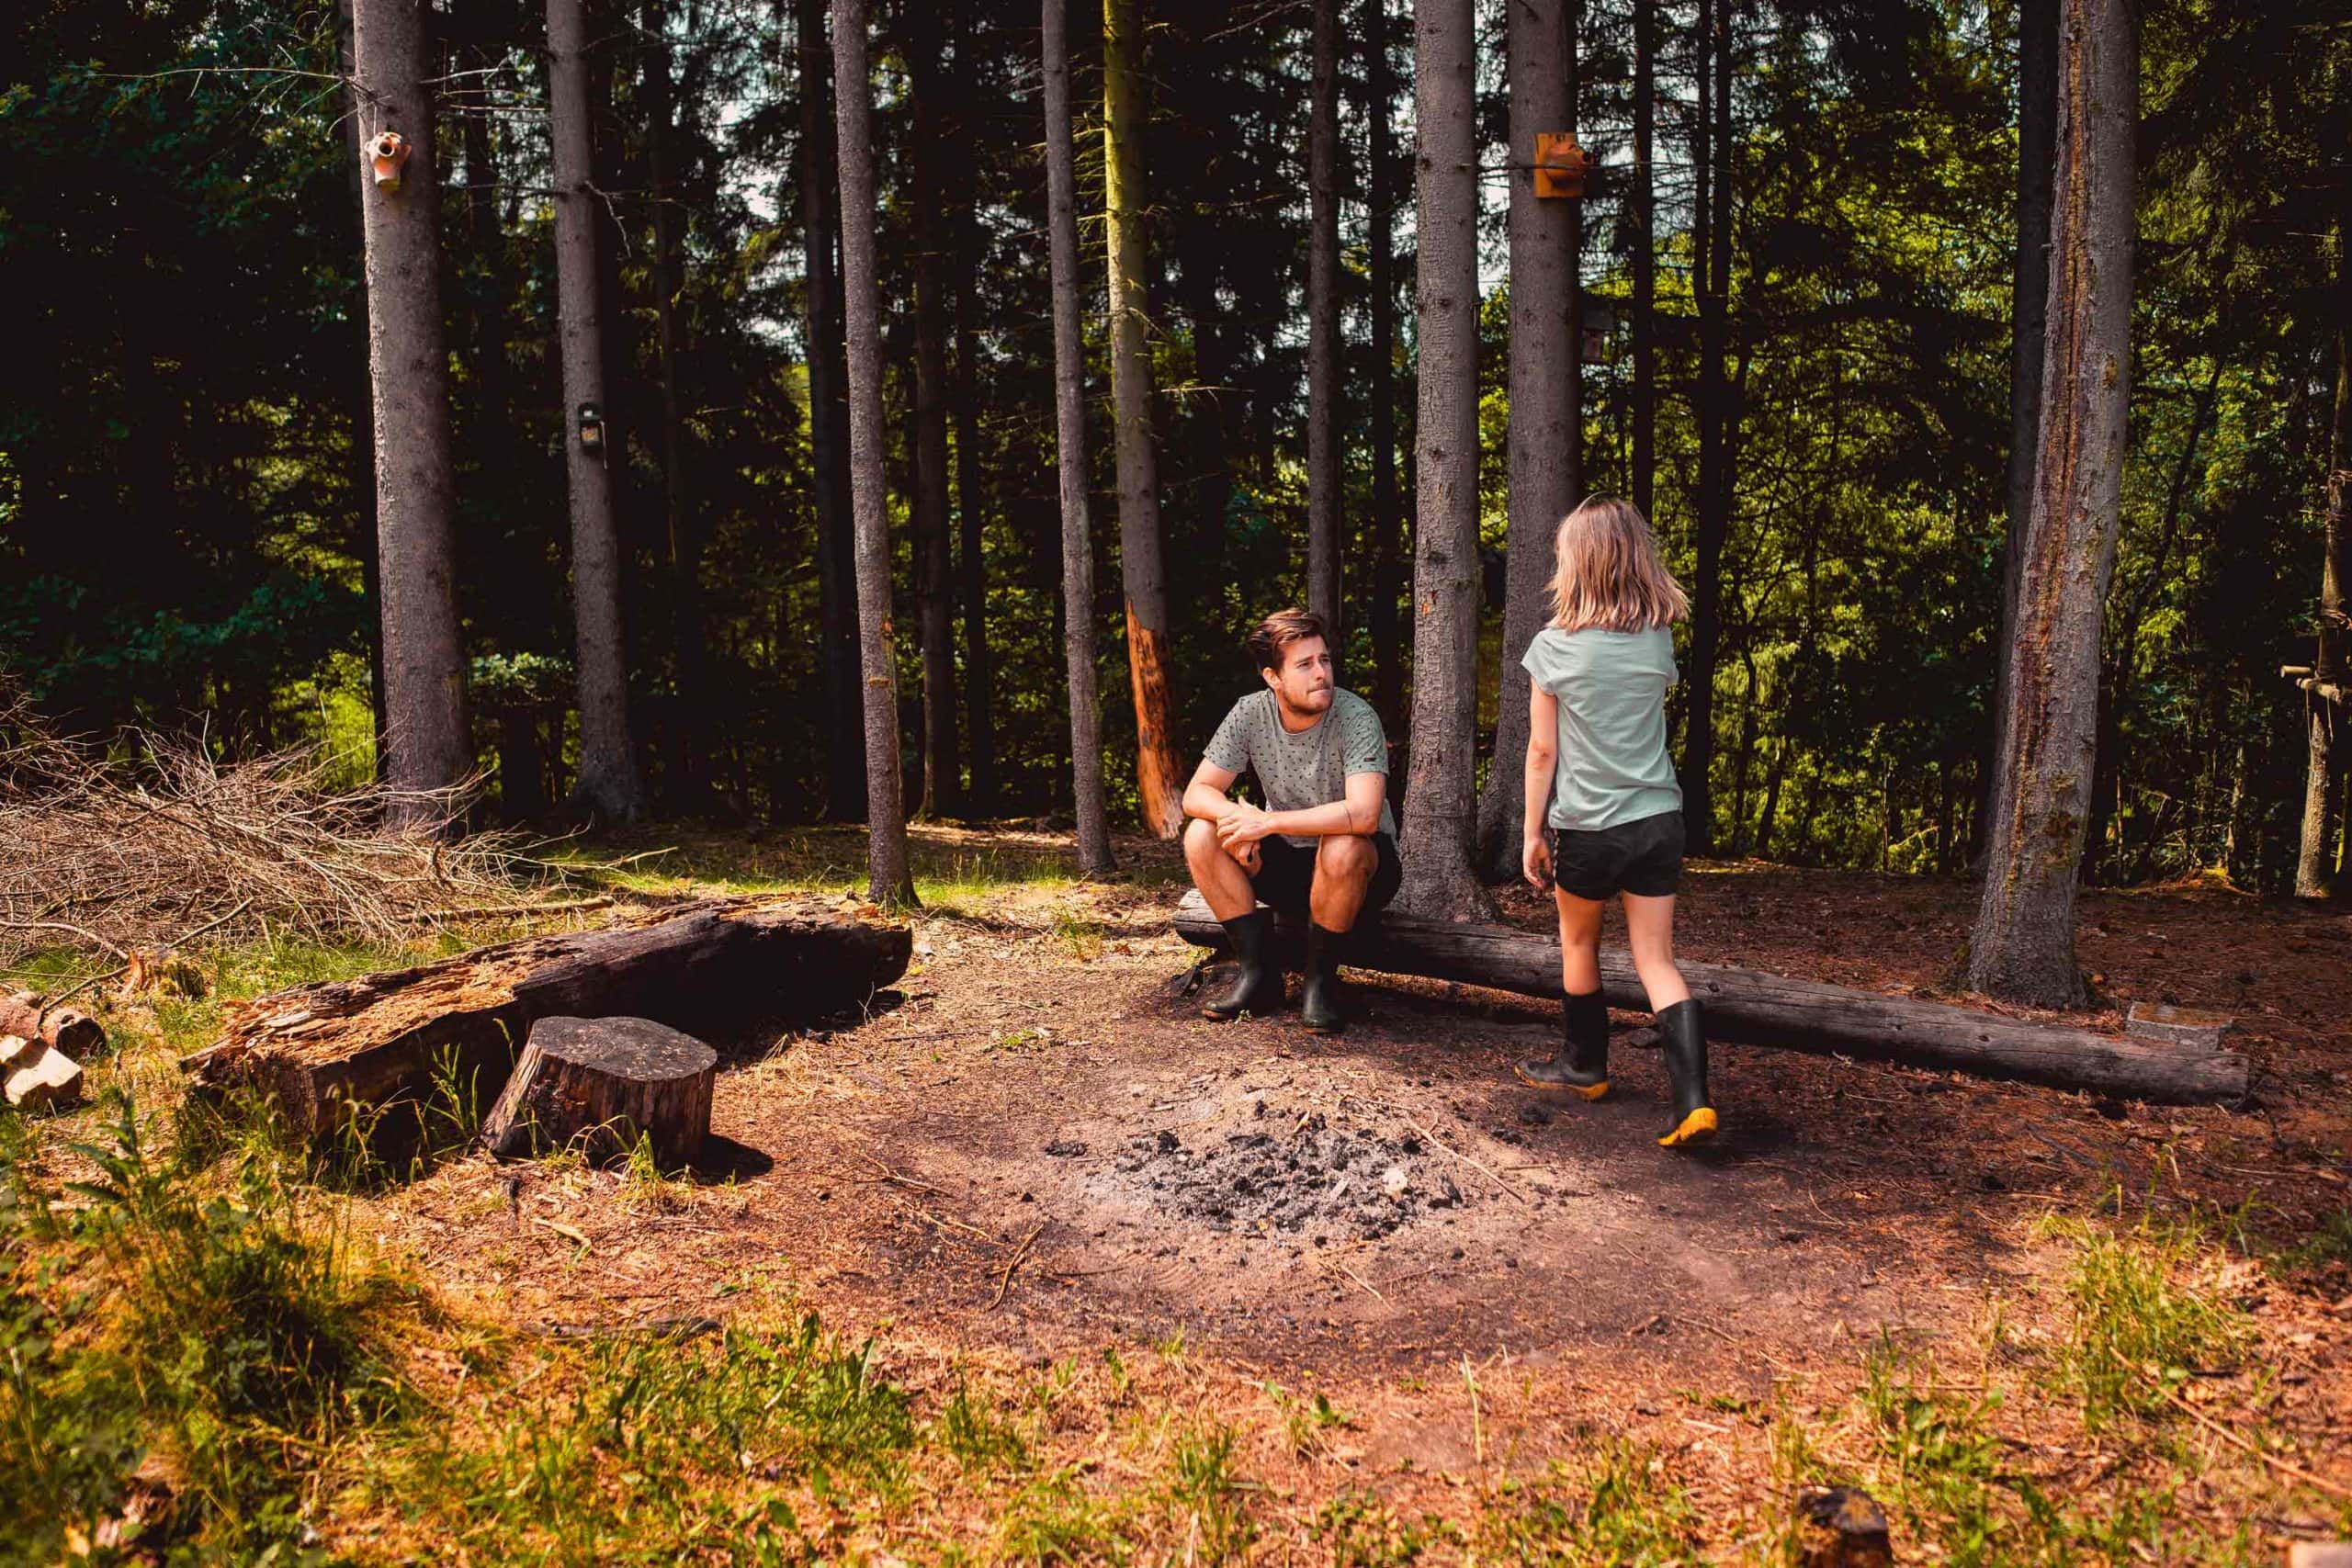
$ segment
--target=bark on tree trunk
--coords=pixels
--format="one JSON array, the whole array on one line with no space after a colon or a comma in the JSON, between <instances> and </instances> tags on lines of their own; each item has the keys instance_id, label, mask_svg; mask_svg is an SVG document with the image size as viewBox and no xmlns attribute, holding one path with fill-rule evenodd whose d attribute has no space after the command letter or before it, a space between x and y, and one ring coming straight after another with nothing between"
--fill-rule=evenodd
<instances>
[{"instance_id":1,"label":"bark on tree trunk","mask_svg":"<svg viewBox=\"0 0 2352 1568\"><path fill-rule=\"evenodd\" d=\"M1475 6L1471 0L1416 0L1416 44L1419 403L1417 455L1419 505L1414 589L1415 649L1400 907L1434 919L1482 918L1493 908L1472 868L1477 693L1478 514L1476 159L1475 141Z\"/></svg>"},{"instance_id":2,"label":"bark on tree trunk","mask_svg":"<svg viewBox=\"0 0 2352 1568\"><path fill-rule=\"evenodd\" d=\"M1057 478L1061 522L1064 648L1069 705L1070 758L1080 871L1087 876L1109 875L1117 870L1107 827L1100 740L1093 557L1086 452L1083 341L1080 319L1074 147L1068 40L1068 0L1042 0L1041 48L1044 74L1056 377Z\"/></svg>"},{"instance_id":3,"label":"bark on tree trunk","mask_svg":"<svg viewBox=\"0 0 2352 1568\"><path fill-rule=\"evenodd\" d=\"M981 254L975 140L980 132L972 114L976 61L971 44L968 9L955 10L956 143L968 151L956 179L954 420L958 531L958 597L962 613L964 724L970 775L964 804L968 813L985 818L998 811L992 659L987 627L986 509L988 455L983 451L978 405L978 297Z\"/></svg>"},{"instance_id":4,"label":"bark on tree trunk","mask_svg":"<svg viewBox=\"0 0 2352 1568\"><path fill-rule=\"evenodd\" d=\"M466 708L463 635L456 602L455 504L449 384L439 286L438 179L435 102L427 84L426 13L403 0L354 0L354 53L363 142L397 130L412 149L396 191L364 183L362 193L369 373L373 390L376 510L385 716L379 745L390 752L386 776L396 792L436 791L458 784L473 770ZM395 801L395 813L429 817L437 807L409 808Z\"/></svg>"},{"instance_id":5,"label":"bark on tree trunk","mask_svg":"<svg viewBox=\"0 0 2352 1568\"><path fill-rule=\"evenodd\" d=\"M1386 0L1365 0L1363 27L1369 130L1368 280L1370 288L1372 491L1374 581L1368 619L1374 662L1374 700L1379 712L1391 716L1400 712L1404 690L1404 664L1397 611L1403 587L1400 540L1403 521L1397 483L1395 365L1396 350L1394 245L1396 153L1390 117L1394 89Z\"/></svg>"},{"instance_id":6,"label":"bark on tree trunk","mask_svg":"<svg viewBox=\"0 0 2352 1568\"><path fill-rule=\"evenodd\" d=\"M1144 336L1148 301L1143 205L1145 108L1143 0L1104 0L1105 169L1109 291L1122 577L1126 614L1127 648L1136 729L1139 802L1146 827L1161 839L1172 839L1182 829L1182 781L1173 729L1170 644L1149 355Z\"/></svg>"},{"instance_id":7,"label":"bark on tree trunk","mask_svg":"<svg viewBox=\"0 0 2352 1568\"><path fill-rule=\"evenodd\" d=\"M548 0L547 16L560 327L564 399L562 441L566 454L571 528L580 758L572 801L605 821L635 821L644 814L644 795L630 735L621 600L622 553L616 514L610 442L592 450L581 437L581 410L593 406L601 414L607 409L603 364L603 319L596 242L597 205L603 198L593 184L585 28L582 0Z\"/></svg>"},{"instance_id":8,"label":"bark on tree trunk","mask_svg":"<svg viewBox=\"0 0 2352 1568\"><path fill-rule=\"evenodd\" d=\"M370 694L375 775L379 783L389 783L390 750L380 739L389 734L385 677L385 654L374 442L369 437L374 397L369 356L364 258L356 336L347 361L353 372L345 382L350 438L350 484L358 527L353 543L362 564L362 609L368 627ZM366 218L370 175L363 150L367 116L356 88L352 0L339 0L338 63L345 75L344 122L352 198L345 241L365 257ZM476 178L471 142L468 143L468 181Z\"/></svg>"},{"instance_id":9,"label":"bark on tree trunk","mask_svg":"<svg viewBox=\"0 0 2352 1568\"><path fill-rule=\"evenodd\" d=\"M825 31L826 0L796 0L799 107L798 195L806 254L806 318L813 488L817 518L822 660L828 715L826 817L834 820L854 820L865 809L865 784L854 532L849 483L843 327L836 249L838 243L838 162L831 94L831 63Z\"/></svg>"},{"instance_id":10,"label":"bark on tree trunk","mask_svg":"<svg viewBox=\"0 0 2352 1568\"><path fill-rule=\"evenodd\" d=\"M836 0L833 11L833 48L848 369L850 457L863 689L869 860L869 895L876 903L915 905L903 811L890 606L890 558L886 495L879 291L875 238L876 209L870 75L869 0Z\"/></svg>"},{"instance_id":11,"label":"bark on tree trunk","mask_svg":"<svg viewBox=\"0 0 2352 1568\"><path fill-rule=\"evenodd\" d=\"M1307 609L1324 621L1335 663L1345 648L1341 612L1340 528L1341 472L1340 431L1340 214L1338 99L1339 0L1314 0L1309 148L1310 220L1308 282L1308 527Z\"/></svg>"},{"instance_id":12,"label":"bark on tree trunk","mask_svg":"<svg viewBox=\"0 0 2352 1568\"><path fill-rule=\"evenodd\" d=\"M2019 152L2016 209L2017 238L2012 292L2013 328L2010 440L2005 472L2006 525L1995 679L1992 690L1993 757L2005 754L2010 704L2008 690L2019 570L2031 506L2041 413L2049 289L2052 185L2055 156L2056 75L2059 0L2018 0ZM1980 804L1984 822L1997 821L2004 813L2007 775L1998 766L1985 771Z\"/></svg>"},{"instance_id":13,"label":"bark on tree trunk","mask_svg":"<svg viewBox=\"0 0 2352 1568\"><path fill-rule=\"evenodd\" d=\"M1713 853L1713 844L1712 769L1714 753L1714 691L1722 627L1721 561L1729 529L1728 385L1724 369L1733 202L1730 98L1733 0L1702 0L1700 9L1702 38L1700 115L1694 124L1694 163L1700 170L1701 219L1696 272L1701 353L1699 401L1700 453L1684 758L1681 777L1687 852L1696 857Z\"/></svg>"},{"instance_id":14,"label":"bark on tree trunk","mask_svg":"<svg viewBox=\"0 0 2352 1568\"><path fill-rule=\"evenodd\" d=\"M481 1128L480 1145L501 1158L575 1150L594 1166L629 1158L643 1140L660 1172L685 1168L697 1156L709 1132L717 1055L710 1045L642 1017L553 1017L537 1020L511 1077Z\"/></svg>"},{"instance_id":15,"label":"bark on tree trunk","mask_svg":"<svg viewBox=\"0 0 2352 1568\"><path fill-rule=\"evenodd\" d=\"M916 568L916 607L922 673L922 709L923 723L922 795L916 809L922 817L960 813L961 782L956 730L952 614L945 355L937 212L942 193L939 164L944 140L939 111L944 89L937 6L918 3L910 8L908 54L913 89L915 124L911 145L914 296L913 481L910 522Z\"/></svg>"},{"instance_id":16,"label":"bark on tree trunk","mask_svg":"<svg viewBox=\"0 0 2352 1568\"><path fill-rule=\"evenodd\" d=\"M1577 401L1581 344L1577 320L1578 203L1536 197L1532 164L1537 134L1575 130L1575 51L1569 0L1516 0L1509 6L1510 196L1509 528L1496 746L1478 814L1479 865L1490 882L1516 879L1521 864L1530 681L1520 661L1545 618L1556 526L1577 500L1580 481Z\"/></svg>"},{"instance_id":17,"label":"bark on tree trunk","mask_svg":"<svg viewBox=\"0 0 2352 1568\"><path fill-rule=\"evenodd\" d=\"M673 691L668 727L669 791L675 808L693 816L709 807L709 776L704 745L698 738L697 705L709 698L700 583L701 537L687 476L677 302L684 284L674 179L673 64L663 0L646 0L644 14L650 174L653 186L654 291L661 382L666 545L672 582L673 641Z\"/></svg>"},{"instance_id":18,"label":"bark on tree trunk","mask_svg":"<svg viewBox=\"0 0 2352 1568\"><path fill-rule=\"evenodd\" d=\"M1625 213L1631 231L1633 387L1631 390L1632 454L1629 489L1634 504L1655 525L1655 236L1654 136L1656 96L1656 0L1634 0L1634 166Z\"/></svg>"},{"instance_id":19,"label":"bark on tree trunk","mask_svg":"<svg viewBox=\"0 0 2352 1568\"><path fill-rule=\"evenodd\" d=\"M2126 0L2064 0L2061 27L2047 347L2033 505L2021 566L2011 670L2011 708L2002 767L2010 776L1993 840L1971 953L1971 985L2003 1000L2050 1007L2079 1006L2085 991L2075 954L2074 914L2094 758L2102 606L2114 564L2127 412L2133 230L2137 66L2134 20Z\"/></svg>"},{"instance_id":20,"label":"bark on tree trunk","mask_svg":"<svg viewBox=\"0 0 2352 1568\"><path fill-rule=\"evenodd\" d=\"M2338 187L2335 345L2338 358L2324 531L2320 621L2311 687L2306 692L2307 775L2296 884L2299 897L2324 897L2348 890L2339 881L2346 864L2352 864L2352 834L2347 834L2342 861L2334 847L2340 823L2336 804L2344 726L2352 722L2352 705L2324 700L2321 685L2343 692L2352 676L2352 621L2347 621L2346 593L2352 586L2352 519L2346 518L2347 491L2352 491L2352 175Z\"/></svg>"}]
</instances>

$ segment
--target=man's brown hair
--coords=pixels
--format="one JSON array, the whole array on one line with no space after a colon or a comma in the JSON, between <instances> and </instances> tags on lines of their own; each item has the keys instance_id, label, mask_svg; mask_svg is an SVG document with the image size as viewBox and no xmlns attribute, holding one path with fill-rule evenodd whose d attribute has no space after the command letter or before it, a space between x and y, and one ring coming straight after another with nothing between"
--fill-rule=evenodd
<instances>
[{"instance_id":1,"label":"man's brown hair","mask_svg":"<svg viewBox=\"0 0 2352 1568\"><path fill-rule=\"evenodd\" d=\"M1257 670L1281 670L1289 646L1311 638L1329 640L1322 619L1309 611L1294 607L1280 610L1266 617L1250 634L1244 645Z\"/></svg>"}]
</instances>

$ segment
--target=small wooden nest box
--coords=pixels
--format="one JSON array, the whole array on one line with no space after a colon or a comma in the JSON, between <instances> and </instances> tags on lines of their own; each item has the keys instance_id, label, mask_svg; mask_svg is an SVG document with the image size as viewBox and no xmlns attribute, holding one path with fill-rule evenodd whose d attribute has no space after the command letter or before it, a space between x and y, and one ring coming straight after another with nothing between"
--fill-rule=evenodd
<instances>
[{"instance_id":1,"label":"small wooden nest box","mask_svg":"<svg viewBox=\"0 0 2352 1568\"><path fill-rule=\"evenodd\" d=\"M366 154L377 187L389 192L397 191L401 186L403 168L412 150L407 140L395 130L387 130L380 132L368 143Z\"/></svg>"},{"instance_id":2,"label":"small wooden nest box","mask_svg":"<svg viewBox=\"0 0 2352 1568\"><path fill-rule=\"evenodd\" d=\"M1537 133L1534 158L1534 194L1541 199L1580 199L1589 194L1597 175L1597 159L1592 152L1579 146L1573 132Z\"/></svg>"}]
</instances>

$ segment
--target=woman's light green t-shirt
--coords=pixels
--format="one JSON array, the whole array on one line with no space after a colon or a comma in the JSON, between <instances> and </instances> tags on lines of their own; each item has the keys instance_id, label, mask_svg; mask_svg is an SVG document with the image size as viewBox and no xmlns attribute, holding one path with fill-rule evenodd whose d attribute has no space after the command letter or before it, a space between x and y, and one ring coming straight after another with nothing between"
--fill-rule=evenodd
<instances>
[{"instance_id":1,"label":"woman's light green t-shirt","mask_svg":"<svg viewBox=\"0 0 2352 1568\"><path fill-rule=\"evenodd\" d=\"M1536 686L1557 699L1557 746L1553 796L1547 820L1554 829L1592 831L1680 809L1681 795L1668 751L1664 694L1677 680L1671 632L1664 627L1631 633L1589 628L1569 632L1547 626L1533 638L1521 662Z\"/></svg>"}]
</instances>

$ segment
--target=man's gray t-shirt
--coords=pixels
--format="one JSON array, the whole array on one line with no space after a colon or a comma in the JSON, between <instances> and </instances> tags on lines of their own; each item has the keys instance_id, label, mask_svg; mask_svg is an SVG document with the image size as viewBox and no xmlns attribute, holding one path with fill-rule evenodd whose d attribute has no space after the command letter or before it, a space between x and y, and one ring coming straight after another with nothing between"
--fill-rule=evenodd
<instances>
[{"instance_id":1,"label":"man's gray t-shirt","mask_svg":"<svg viewBox=\"0 0 2352 1568\"><path fill-rule=\"evenodd\" d=\"M1312 728L1294 733L1283 728L1274 692L1264 688L1239 700L1220 725L1203 753L1207 763L1238 775L1255 772L1270 811L1304 810L1342 800L1349 774L1388 773L1388 745L1377 712L1368 701L1342 688L1334 692L1332 705ZM1377 831L1394 836L1396 827L1384 795ZM1287 841L1303 849L1316 846L1315 836L1283 835Z\"/></svg>"},{"instance_id":2,"label":"man's gray t-shirt","mask_svg":"<svg viewBox=\"0 0 2352 1568\"><path fill-rule=\"evenodd\" d=\"M1547 626L1533 638L1522 661L1535 685L1557 699L1557 747L1554 793L1547 821L1555 829L1593 831L1680 809L1682 795L1668 752L1664 694L1677 680L1671 632L1664 626L1630 634L1590 627L1571 632Z\"/></svg>"}]
</instances>

